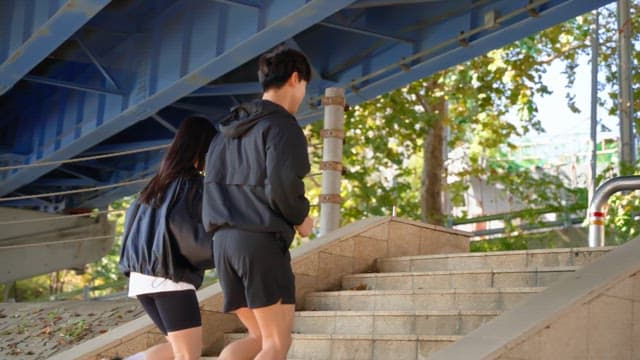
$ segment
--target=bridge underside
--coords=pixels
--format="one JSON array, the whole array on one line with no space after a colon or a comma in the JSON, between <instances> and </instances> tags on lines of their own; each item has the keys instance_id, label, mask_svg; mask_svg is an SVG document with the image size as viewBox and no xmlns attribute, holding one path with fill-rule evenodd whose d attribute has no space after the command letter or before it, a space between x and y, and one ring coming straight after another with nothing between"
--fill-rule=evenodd
<instances>
[{"instance_id":1,"label":"bridge underside","mask_svg":"<svg viewBox=\"0 0 640 360\"><path fill-rule=\"evenodd\" d=\"M611 0L468 0L464 1L408 0L296 0L276 1L220 0L198 1L193 0L115 1L100 0L34 1L11 0L0 3L0 62L0 166L29 164L138 149L169 143L180 121L188 114L205 113L215 119L237 103L260 95L256 72L256 56L281 42L301 49L309 56L315 71L308 98L298 116L302 124L320 119L320 97L327 86L346 87L348 104L356 104L608 3ZM147 177L156 167L163 151L159 150L123 156L72 163L0 171L0 196L29 195L101 186ZM3 202L3 206L49 209L88 207L103 207L113 200L136 191L140 184L127 187L68 195Z\"/></svg>"}]
</instances>

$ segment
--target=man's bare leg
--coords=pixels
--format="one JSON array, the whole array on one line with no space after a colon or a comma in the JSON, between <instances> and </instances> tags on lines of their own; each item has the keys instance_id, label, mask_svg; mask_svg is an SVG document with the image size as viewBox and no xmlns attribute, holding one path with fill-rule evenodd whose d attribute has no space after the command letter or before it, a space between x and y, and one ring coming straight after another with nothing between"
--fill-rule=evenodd
<instances>
[{"instance_id":1,"label":"man's bare leg","mask_svg":"<svg viewBox=\"0 0 640 360\"><path fill-rule=\"evenodd\" d=\"M260 308L252 309L262 334L262 349L255 358L255 360L285 360L292 342L291 332L292 332L295 305L291 304L283 304L279 303L269 306Z\"/></svg>"},{"instance_id":2,"label":"man's bare leg","mask_svg":"<svg viewBox=\"0 0 640 360\"><path fill-rule=\"evenodd\" d=\"M245 338L233 342L226 346L218 357L219 360L253 360L261 350L262 346L262 336L257 322L253 312L251 309L245 307L235 311L235 313L248 330L248 334Z\"/></svg>"}]
</instances>

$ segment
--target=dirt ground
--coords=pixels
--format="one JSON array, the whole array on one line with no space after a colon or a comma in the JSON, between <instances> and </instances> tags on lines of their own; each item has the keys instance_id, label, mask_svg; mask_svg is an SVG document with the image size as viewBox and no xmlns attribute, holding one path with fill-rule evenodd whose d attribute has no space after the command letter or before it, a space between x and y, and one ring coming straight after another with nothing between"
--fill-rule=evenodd
<instances>
[{"instance_id":1,"label":"dirt ground","mask_svg":"<svg viewBox=\"0 0 640 360\"><path fill-rule=\"evenodd\" d=\"M67 301L40 303L0 303L0 359L32 360L39 359L45 359L57 353L68 349L74 345L99 335L114 327L132 320L144 314L143 310L137 301L130 299L118 299L120 300L84 301Z\"/></svg>"}]
</instances>

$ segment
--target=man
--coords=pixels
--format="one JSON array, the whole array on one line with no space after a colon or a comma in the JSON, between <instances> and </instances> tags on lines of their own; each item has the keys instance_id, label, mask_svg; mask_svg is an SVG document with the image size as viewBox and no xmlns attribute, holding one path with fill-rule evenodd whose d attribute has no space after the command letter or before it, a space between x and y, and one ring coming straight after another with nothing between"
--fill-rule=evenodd
<instances>
[{"instance_id":1,"label":"man","mask_svg":"<svg viewBox=\"0 0 640 360\"><path fill-rule=\"evenodd\" d=\"M279 48L261 56L259 63L259 79L264 91L262 98L236 107L220 125L220 134L213 139L206 160L203 212L203 222L210 231L216 231L214 238L215 261L225 299L223 311L236 313L249 332L247 337L228 345L221 353L219 359L237 359L284 360L291 344L291 334L295 305L295 284L288 250L296 230L303 236L309 236L314 222L308 217L309 203L304 194L303 178L310 170L306 139L294 116L303 100L311 74L309 63L303 54L293 49Z\"/></svg>"}]
</instances>

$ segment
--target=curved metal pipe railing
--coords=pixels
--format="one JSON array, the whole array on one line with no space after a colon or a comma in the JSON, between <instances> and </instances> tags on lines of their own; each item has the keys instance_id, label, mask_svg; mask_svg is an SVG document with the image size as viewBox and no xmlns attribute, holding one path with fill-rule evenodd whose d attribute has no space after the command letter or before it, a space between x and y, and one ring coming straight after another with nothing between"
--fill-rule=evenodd
<instances>
[{"instance_id":1,"label":"curved metal pipe railing","mask_svg":"<svg viewBox=\"0 0 640 360\"><path fill-rule=\"evenodd\" d=\"M640 190L640 176L620 176L606 181L597 188L592 199L588 214L589 222L589 235L588 237L589 247L600 247L605 246L604 228L605 222L605 207L610 197L616 192L628 190Z\"/></svg>"}]
</instances>

